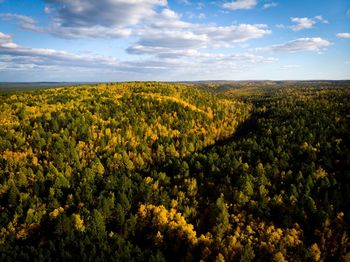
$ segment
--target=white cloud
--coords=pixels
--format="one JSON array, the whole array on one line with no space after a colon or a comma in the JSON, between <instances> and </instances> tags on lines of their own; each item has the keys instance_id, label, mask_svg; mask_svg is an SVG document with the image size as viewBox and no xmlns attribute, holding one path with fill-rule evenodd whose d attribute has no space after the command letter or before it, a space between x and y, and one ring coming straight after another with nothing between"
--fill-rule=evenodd
<instances>
[{"instance_id":1,"label":"white cloud","mask_svg":"<svg viewBox=\"0 0 350 262\"><path fill-rule=\"evenodd\" d=\"M184 49L203 46L208 40L207 36L204 34L195 34L190 31L154 31L146 30L142 37L138 42L139 45L153 47L158 47L174 49Z\"/></svg>"},{"instance_id":2,"label":"white cloud","mask_svg":"<svg viewBox=\"0 0 350 262\"><path fill-rule=\"evenodd\" d=\"M262 63L271 63L277 61L278 61L278 59L271 57L267 57L259 56L248 53L244 53L242 54L233 54L228 56L228 59L232 61L238 61L242 62L255 64Z\"/></svg>"},{"instance_id":3,"label":"white cloud","mask_svg":"<svg viewBox=\"0 0 350 262\"><path fill-rule=\"evenodd\" d=\"M97 1L93 0L79 0L75 1L67 0L45 0L46 4L44 11L51 17L51 25L44 31L61 37L76 38L86 37L91 38L117 38L129 36L131 32L131 27L140 23L141 21L153 19L159 15L156 10L159 7L167 7L167 0L145 0L141 1L131 0L101 0ZM167 14L161 13L160 16L166 17Z\"/></svg>"},{"instance_id":4,"label":"white cloud","mask_svg":"<svg viewBox=\"0 0 350 262\"><path fill-rule=\"evenodd\" d=\"M10 42L12 38L10 35L5 34L1 32L0 33L0 44Z\"/></svg>"},{"instance_id":5,"label":"white cloud","mask_svg":"<svg viewBox=\"0 0 350 262\"><path fill-rule=\"evenodd\" d=\"M131 36L139 36L140 32L144 32L148 30L160 30L164 28L167 30L176 30L190 26L190 24L186 22L181 21L181 16L175 12L167 8L163 8L162 10L157 13L152 11L152 15L148 17L144 17L142 21L135 25L131 24L129 26L117 25L105 26L98 24L93 24L90 26L79 26L75 25L67 26L63 26L61 23L53 22L50 27L45 29L45 33L46 32L50 33L59 37L68 38L121 38Z\"/></svg>"},{"instance_id":6,"label":"white cloud","mask_svg":"<svg viewBox=\"0 0 350 262\"><path fill-rule=\"evenodd\" d=\"M98 1L88 0L83 1L57 0L46 0L45 12L49 15L51 21L50 25L45 28L38 28L35 21L32 18L15 14L2 14L0 18L10 20L16 19L20 21L19 26L25 29L35 31L49 33L59 37L68 38L120 38L129 36L140 28L151 24L152 27L167 28L180 28L188 26L188 23L181 21L181 16L167 8L167 0L145 0L141 1L117 0L102 0ZM156 10L160 6L160 11Z\"/></svg>"},{"instance_id":7,"label":"white cloud","mask_svg":"<svg viewBox=\"0 0 350 262\"><path fill-rule=\"evenodd\" d=\"M206 34L212 43L222 45L230 45L233 43L244 42L253 39L260 38L267 35L271 33L271 31L267 29L267 26L263 24L238 24L240 25L222 26L199 26L193 29L195 33L196 32L202 34Z\"/></svg>"},{"instance_id":8,"label":"white cloud","mask_svg":"<svg viewBox=\"0 0 350 262\"><path fill-rule=\"evenodd\" d=\"M263 5L263 9L269 9L267 8L277 7L278 5L278 4L274 2L269 2L271 3L266 3Z\"/></svg>"},{"instance_id":9,"label":"white cloud","mask_svg":"<svg viewBox=\"0 0 350 262\"><path fill-rule=\"evenodd\" d=\"M200 52L196 49L190 49L192 48L181 50L183 49L175 49L163 47L145 46L139 44L135 44L127 49L127 52L131 54L140 55L150 55L160 57L175 58L188 57L192 57L199 56Z\"/></svg>"},{"instance_id":10,"label":"white cloud","mask_svg":"<svg viewBox=\"0 0 350 262\"><path fill-rule=\"evenodd\" d=\"M13 20L17 21L17 25L23 29L39 32L43 30L39 28L38 29L36 21L32 18L31 17L17 14L7 13L0 13L0 19L6 21Z\"/></svg>"},{"instance_id":11,"label":"white cloud","mask_svg":"<svg viewBox=\"0 0 350 262\"><path fill-rule=\"evenodd\" d=\"M245 10L254 8L257 4L257 0L235 0L237 1L227 2L223 4L223 8L229 9L232 10L237 10L241 9Z\"/></svg>"},{"instance_id":12,"label":"white cloud","mask_svg":"<svg viewBox=\"0 0 350 262\"><path fill-rule=\"evenodd\" d=\"M184 61L190 61L198 63L198 65L204 63L211 63L211 64L220 62L224 64L231 63L241 63L248 64L265 63L269 63L277 61L277 59L272 57L268 57L260 56L254 54L248 53L227 54L215 53L202 52L195 49L188 49L184 50L178 49L170 49L158 47L134 46L127 51L134 54L146 54L153 55L161 61L164 59L172 59L172 61L177 61L180 63Z\"/></svg>"},{"instance_id":13,"label":"white cloud","mask_svg":"<svg viewBox=\"0 0 350 262\"><path fill-rule=\"evenodd\" d=\"M0 19L9 21L10 20L18 20L17 24L20 28L31 31L45 33L49 33L60 37L69 38L89 37L94 38L98 37L107 38L117 38L129 36L131 34L131 30L127 28L113 27L108 27L97 25L92 26L88 27L72 26L63 26L56 22L52 23L50 27L46 28L42 28L38 27L36 21L32 18L27 16L15 14L8 13L0 14Z\"/></svg>"},{"instance_id":14,"label":"white cloud","mask_svg":"<svg viewBox=\"0 0 350 262\"><path fill-rule=\"evenodd\" d=\"M340 33L336 34L337 37L340 38L350 38L350 33Z\"/></svg>"},{"instance_id":15,"label":"white cloud","mask_svg":"<svg viewBox=\"0 0 350 262\"><path fill-rule=\"evenodd\" d=\"M315 23L316 22L311 19L306 17L302 18L294 17L290 20L296 24L290 27L293 31L299 31L303 29L307 29L312 28Z\"/></svg>"},{"instance_id":16,"label":"white cloud","mask_svg":"<svg viewBox=\"0 0 350 262\"><path fill-rule=\"evenodd\" d=\"M138 26L137 25L134 31L137 32L139 28L157 28L161 30L171 30L183 28L191 26L191 24L186 22L181 21L181 16L172 10L167 8L166 8L161 11L161 12L154 16L148 19Z\"/></svg>"},{"instance_id":17,"label":"white cloud","mask_svg":"<svg viewBox=\"0 0 350 262\"><path fill-rule=\"evenodd\" d=\"M1 18L5 20L7 20L16 19L24 22L27 23L35 24L36 23L34 19L30 17L22 15L15 14L9 13L1 13L0 15L0 19Z\"/></svg>"},{"instance_id":18,"label":"white cloud","mask_svg":"<svg viewBox=\"0 0 350 262\"><path fill-rule=\"evenodd\" d=\"M141 1L131 0L100 0L97 2L94 0L80 0L76 1L66 0L46 0L47 5L53 12L55 21L63 26L74 26L83 27L99 25L108 27L119 26L123 26L137 23L141 20L150 16L154 15L155 11L153 10L158 6L167 6L167 0L145 0Z\"/></svg>"},{"instance_id":19,"label":"white cloud","mask_svg":"<svg viewBox=\"0 0 350 262\"><path fill-rule=\"evenodd\" d=\"M0 55L9 57L14 58L24 58L22 64L25 65L25 61L29 61L33 64L50 66L53 65L75 66L84 67L93 67L95 63L106 66L117 65L118 63L116 59L109 57L104 57L96 55L86 54L77 54L64 51L58 51L53 49L49 49L35 48L24 47L13 42L11 36L0 32Z\"/></svg>"},{"instance_id":20,"label":"white cloud","mask_svg":"<svg viewBox=\"0 0 350 262\"><path fill-rule=\"evenodd\" d=\"M186 13L186 14L189 19L193 19L197 17L198 16L194 13L190 11L189 11L187 12Z\"/></svg>"},{"instance_id":21,"label":"white cloud","mask_svg":"<svg viewBox=\"0 0 350 262\"><path fill-rule=\"evenodd\" d=\"M320 23L326 24L329 22L326 20L321 16L315 16L314 18L302 17L303 18L297 17L292 17L291 20L294 24L294 25L287 27L295 31L299 31L305 29L309 29L313 28L315 24Z\"/></svg>"},{"instance_id":22,"label":"white cloud","mask_svg":"<svg viewBox=\"0 0 350 262\"><path fill-rule=\"evenodd\" d=\"M193 50L193 53L189 54L189 56L184 55L181 59L177 59L177 56L164 56L154 59L150 59L127 63L134 68L139 68L138 72L142 71L145 74L153 75L153 79L155 73L158 77L160 71L167 76L167 80L172 79L172 80L185 79L224 79L237 77L236 73L247 72L252 68L260 66L261 64L272 63L278 60L274 58L259 56L247 53L233 54L221 54L203 53Z\"/></svg>"},{"instance_id":23,"label":"white cloud","mask_svg":"<svg viewBox=\"0 0 350 262\"><path fill-rule=\"evenodd\" d=\"M316 21L319 21L321 23L328 24L329 22L329 21L324 19L322 16L319 15L314 17Z\"/></svg>"},{"instance_id":24,"label":"white cloud","mask_svg":"<svg viewBox=\"0 0 350 262\"><path fill-rule=\"evenodd\" d=\"M350 17L350 9L348 9L346 13L347 16Z\"/></svg>"},{"instance_id":25,"label":"white cloud","mask_svg":"<svg viewBox=\"0 0 350 262\"><path fill-rule=\"evenodd\" d=\"M46 49L32 48L19 45L13 42L11 36L0 32L0 73L6 71L12 72L19 71L36 75L41 80L43 70L49 72L48 77L51 79L67 79L64 74L69 70L75 70L74 79L88 79L92 75L106 76L105 81L117 74L119 79L159 79L166 77L164 80L190 79L196 76L203 75L213 77L223 77L242 70L265 63L271 63L278 60L271 57L266 57L248 53L226 54L210 53L188 48L183 49L179 48L172 48L174 44L166 43L166 47L148 46L133 46L135 54L138 52L143 54L148 53L153 57L150 58L125 61L120 61L113 57L100 56L95 54L87 53L75 53L50 49Z\"/></svg>"},{"instance_id":26,"label":"white cloud","mask_svg":"<svg viewBox=\"0 0 350 262\"><path fill-rule=\"evenodd\" d=\"M184 27L172 28L172 30L168 30L157 27L151 25L137 30L136 34L139 38L139 40L126 50L131 54L139 54L161 56L169 55L173 56L177 54L181 55L189 53L193 53L193 49L213 48L222 47L229 47L236 43L241 43L253 39L262 37L271 33L271 31L267 29L267 26L258 24L257 25L245 24L226 26L213 26L188 24Z\"/></svg>"},{"instance_id":27,"label":"white cloud","mask_svg":"<svg viewBox=\"0 0 350 262\"><path fill-rule=\"evenodd\" d=\"M332 44L328 41L319 37L316 37L312 38L301 38L287 42L287 43L260 48L256 48L255 51L264 51L283 52L290 52L294 53L295 52L314 51L318 52L331 45Z\"/></svg>"},{"instance_id":28,"label":"white cloud","mask_svg":"<svg viewBox=\"0 0 350 262\"><path fill-rule=\"evenodd\" d=\"M120 38L127 37L131 35L131 29L123 28L109 28L101 26L83 27L66 27L54 26L45 31L48 32L59 37L68 38Z\"/></svg>"}]
</instances>

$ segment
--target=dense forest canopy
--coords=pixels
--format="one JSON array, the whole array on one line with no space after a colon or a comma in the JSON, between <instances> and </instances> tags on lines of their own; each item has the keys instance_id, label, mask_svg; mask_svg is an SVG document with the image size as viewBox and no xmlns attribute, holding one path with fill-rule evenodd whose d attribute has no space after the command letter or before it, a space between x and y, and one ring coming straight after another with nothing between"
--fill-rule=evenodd
<instances>
[{"instance_id":1,"label":"dense forest canopy","mask_svg":"<svg viewBox=\"0 0 350 262\"><path fill-rule=\"evenodd\" d=\"M96 260L141 261L350 261L350 82L242 82L182 83L131 82L127 83L98 84L21 92L0 92L0 261Z\"/></svg>"}]
</instances>

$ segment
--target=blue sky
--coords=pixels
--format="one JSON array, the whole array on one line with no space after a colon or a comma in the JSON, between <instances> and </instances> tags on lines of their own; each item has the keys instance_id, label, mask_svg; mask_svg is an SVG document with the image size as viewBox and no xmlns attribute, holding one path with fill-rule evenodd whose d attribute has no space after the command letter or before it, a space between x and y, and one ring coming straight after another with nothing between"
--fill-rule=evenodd
<instances>
[{"instance_id":1,"label":"blue sky","mask_svg":"<svg viewBox=\"0 0 350 262\"><path fill-rule=\"evenodd\" d=\"M191 80L261 80L350 79L350 0L229 0L225 1L159 0L37 0L30 1L18 0L0 0L0 81L119 81L142 80L176 81Z\"/></svg>"}]
</instances>

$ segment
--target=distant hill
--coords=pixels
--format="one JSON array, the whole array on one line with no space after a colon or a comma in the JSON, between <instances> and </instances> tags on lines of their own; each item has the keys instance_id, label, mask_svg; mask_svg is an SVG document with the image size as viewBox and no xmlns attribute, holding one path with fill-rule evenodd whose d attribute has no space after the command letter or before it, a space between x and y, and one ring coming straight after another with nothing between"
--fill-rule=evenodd
<instances>
[{"instance_id":1,"label":"distant hill","mask_svg":"<svg viewBox=\"0 0 350 262\"><path fill-rule=\"evenodd\" d=\"M79 82L0 82L0 92L13 91L25 91L39 89L52 88L57 87L72 86L86 84L91 84L93 83Z\"/></svg>"}]
</instances>

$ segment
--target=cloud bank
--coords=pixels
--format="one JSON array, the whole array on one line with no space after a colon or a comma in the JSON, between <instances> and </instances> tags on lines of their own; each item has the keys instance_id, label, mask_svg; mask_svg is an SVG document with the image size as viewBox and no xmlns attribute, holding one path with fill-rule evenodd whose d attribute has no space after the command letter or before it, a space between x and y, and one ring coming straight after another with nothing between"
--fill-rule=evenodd
<instances>
[{"instance_id":1,"label":"cloud bank","mask_svg":"<svg viewBox=\"0 0 350 262\"><path fill-rule=\"evenodd\" d=\"M277 58L260 56L251 53L215 54L203 52L193 49L171 49L171 51L165 47L161 50L155 50L151 48L147 51L145 48L140 50L136 49L130 52L140 52L144 54L148 52L153 56L142 60L132 61L120 61L113 57L102 56L95 54L81 54L51 49L32 48L19 45L13 41L11 36L0 32L0 55L1 59L0 66L1 71L9 70L14 71L38 72L42 73L43 70L55 70L59 71L64 67L65 69L70 68L76 72L83 70L89 70L95 72L109 73L138 76L146 79L155 75L162 71L174 76L174 80L179 75L197 74L205 72L213 74L218 73L222 74L236 72L256 64L276 62ZM190 73L188 68L191 68Z\"/></svg>"}]
</instances>

